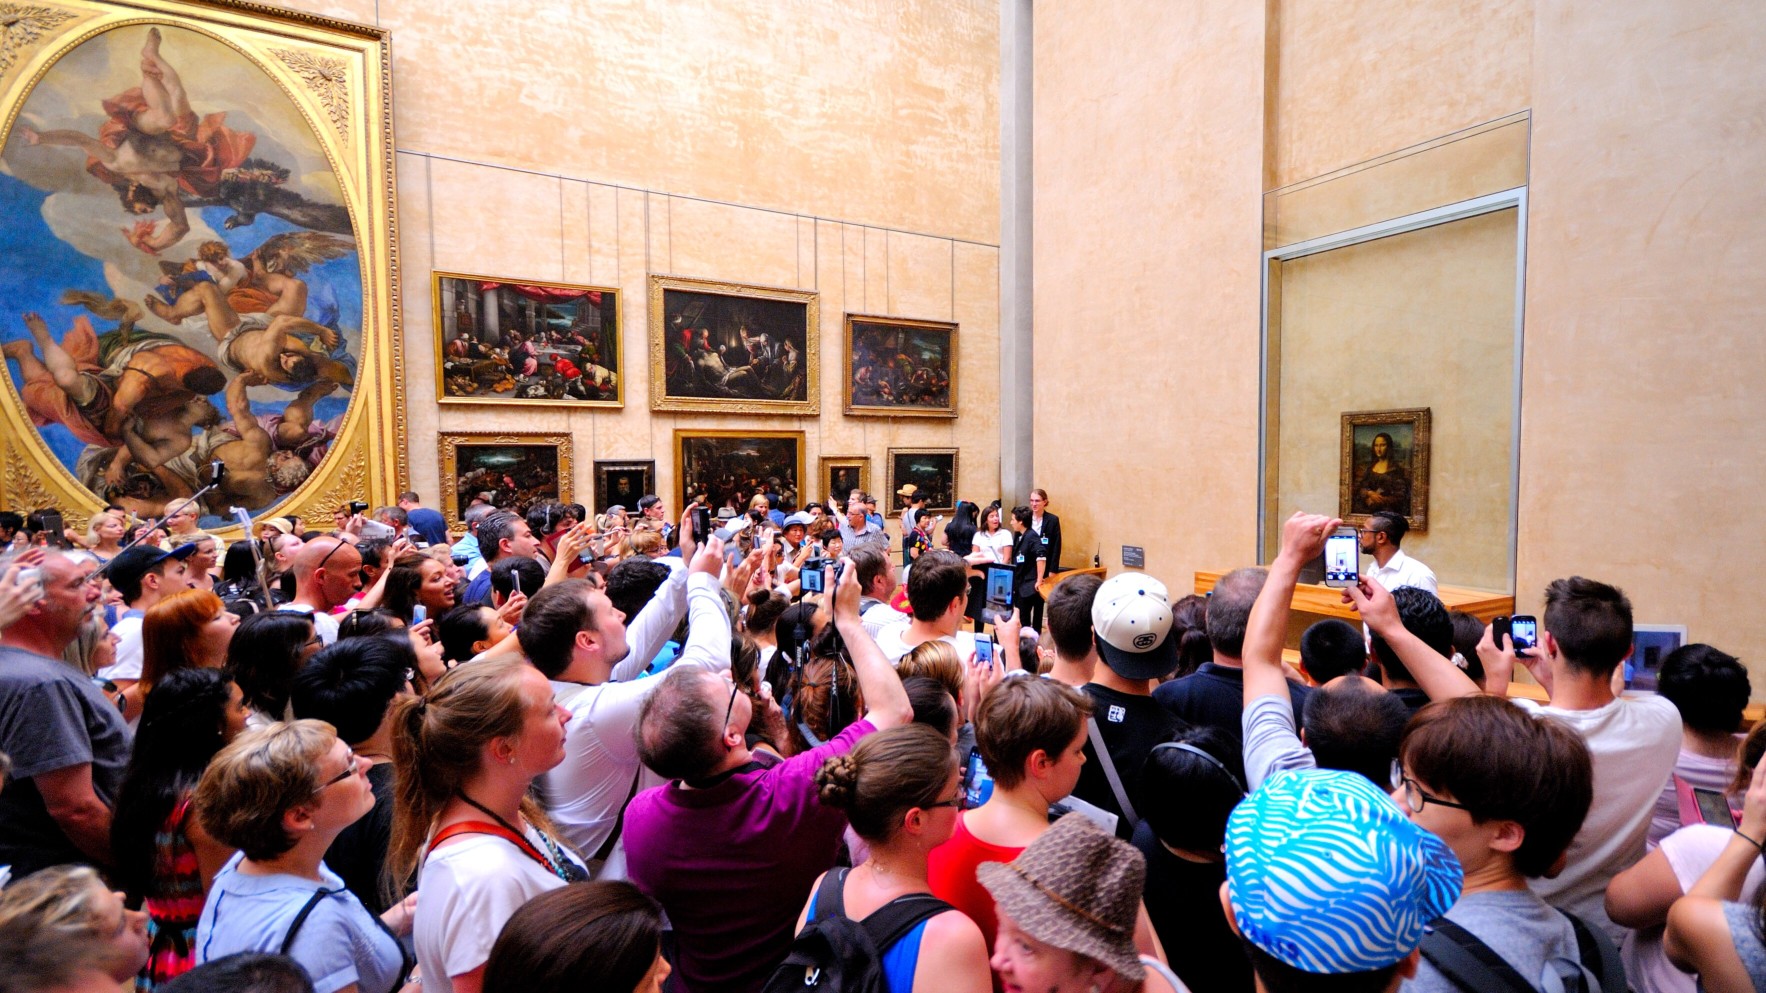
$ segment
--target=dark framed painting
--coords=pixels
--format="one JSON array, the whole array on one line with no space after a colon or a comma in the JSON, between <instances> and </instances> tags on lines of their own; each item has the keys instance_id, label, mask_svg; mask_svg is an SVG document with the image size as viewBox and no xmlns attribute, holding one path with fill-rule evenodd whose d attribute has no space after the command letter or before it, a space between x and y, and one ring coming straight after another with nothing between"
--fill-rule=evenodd
<instances>
[{"instance_id":1,"label":"dark framed painting","mask_svg":"<svg viewBox=\"0 0 1766 993\"><path fill-rule=\"evenodd\" d=\"M650 277L651 406L654 411L685 411L814 415L819 412L819 337L817 293L654 275Z\"/></svg>"},{"instance_id":2,"label":"dark framed painting","mask_svg":"<svg viewBox=\"0 0 1766 993\"><path fill-rule=\"evenodd\" d=\"M926 511L945 513L953 512L956 500L958 467L958 448L921 449L891 448L888 452L888 496L880 496L880 505L891 507L890 518L903 505L899 493L903 487L910 484L926 496Z\"/></svg>"},{"instance_id":3,"label":"dark framed painting","mask_svg":"<svg viewBox=\"0 0 1766 993\"><path fill-rule=\"evenodd\" d=\"M593 512L598 515L606 513L610 506L617 505L636 516L638 499L655 491L655 462L651 460L640 461L598 460L594 463L594 485Z\"/></svg>"},{"instance_id":4,"label":"dark framed painting","mask_svg":"<svg viewBox=\"0 0 1766 993\"><path fill-rule=\"evenodd\" d=\"M257 515L323 513L350 499L388 500L408 479L393 231L389 49L380 30L258 4L64 2L0 5L0 171L6 204L0 223L0 507L60 507L73 525L108 503L147 518L198 493L199 525L233 534L233 506ZM210 488L216 461L229 470Z\"/></svg>"},{"instance_id":5,"label":"dark framed painting","mask_svg":"<svg viewBox=\"0 0 1766 993\"><path fill-rule=\"evenodd\" d=\"M572 502L573 469L571 439L568 434L472 433L443 433L438 434L441 479L454 483L443 510L451 531L464 531L463 513L476 501L486 501L495 506L523 513L533 504L545 501Z\"/></svg>"},{"instance_id":6,"label":"dark framed painting","mask_svg":"<svg viewBox=\"0 0 1766 993\"><path fill-rule=\"evenodd\" d=\"M845 319L845 412L851 415L956 417L956 324L848 314Z\"/></svg>"},{"instance_id":7,"label":"dark framed painting","mask_svg":"<svg viewBox=\"0 0 1766 993\"><path fill-rule=\"evenodd\" d=\"M623 366L620 352L619 291L595 286L540 282L435 271L432 280L438 403L515 403L537 405L623 407Z\"/></svg>"},{"instance_id":8,"label":"dark framed painting","mask_svg":"<svg viewBox=\"0 0 1766 993\"><path fill-rule=\"evenodd\" d=\"M1411 531L1427 531L1428 515L1431 414L1429 407L1379 411L1346 412L1341 415L1341 443L1339 497L1339 516L1347 523L1360 527L1375 513L1396 513L1405 517Z\"/></svg>"},{"instance_id":9,"label":"dark framed painting","mask_svg":"<svg viewBox=\"0 0 1766 993\"><path fill-rule=\"evenodd\" d=\"M776 509L799 506L802 501L800 483L803 477L805 433L800 431L727 431L679 430L675 432L675 464L680 506L685 507L695 496L703 496L714 510L726 508L744 512L754 494L766 493Z\"/></svg>"},{"instance_id":10,"label":"dark framed painting","mask_svg":"<svg viewBox=\"0 0 1766 993\"><path fill-rule=\"evenodd\" d=\"M870 493L870 458L865 456L822 456L819 461L820 470L818 478L821 491L812 498L825 502L831 499L840 501L844 505L853 489Z\"/></svg>"}]
</instances>

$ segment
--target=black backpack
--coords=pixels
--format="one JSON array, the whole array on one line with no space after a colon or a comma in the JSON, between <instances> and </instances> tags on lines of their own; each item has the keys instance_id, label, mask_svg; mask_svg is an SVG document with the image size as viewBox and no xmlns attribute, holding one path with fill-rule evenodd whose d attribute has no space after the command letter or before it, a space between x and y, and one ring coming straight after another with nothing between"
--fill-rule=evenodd
<instances>
[{"instance_id":1,"label":"black backpack","mask_svg":"<svg viewBox=\"0 0 1766 993\"><path fill-rule=\"evenodd\" d=\"M924 893L898 897L859 922L844 916L843 889L848 869L827 872L816 892L816 915L793 940L790 951L764 987L763 993L889 993L882 966L882 955L920 923L951 908L949 903Z\"/></svg>"},{"instance_id":2,"label":"black backpack","mask_svg":"<svg viewBox=\"0 0 1766 993\"><path fill-rule=\"evenodd\" d=\"M1422 955L1448 980L1469 993L1534 993L1540 988L1523 977L1478 937L1444 917L1432 921L1421 945ZM1565 993L1626 993L1628 987L1619 952L1608 935L1589 926L1577 916L1558 910L1571 924L1577 937L1579 966L1557 959L1547 965L1557 967L1559 981Z\"/></svg>"}]
</instances>

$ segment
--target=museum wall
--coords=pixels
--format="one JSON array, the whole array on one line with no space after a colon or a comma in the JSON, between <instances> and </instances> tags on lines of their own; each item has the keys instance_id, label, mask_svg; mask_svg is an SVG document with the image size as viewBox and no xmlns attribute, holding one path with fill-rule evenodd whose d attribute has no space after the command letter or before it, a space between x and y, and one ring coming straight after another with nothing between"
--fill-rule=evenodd
<instances>
[{"instance_id":1,"label":"museum wall","mask_svg":"<svg viewBox=\"0 0 1766 993\"><path fill-rule=\"evenodd\" d=\"M1766 550L1757 519L1766 472L1757 456L1763 408L1756 386L1766 368L1757 330L1766 290L1753 273L1766 248L1757 220L1766 204L1766 22L1720 0L1641 0L1589 10L1563 0L1331 4L1270 0L1265 5L1047 0L1037 5L1036 81L1036 477L1052 491L1072 547L1099 547L1112 566L1123 544L1145 546L1148 569L1187 589L1192 574L1257 560L1260 196L1489 121L1530 110L1530 164L1516 587L1521 611L1539 611L1548 580L1575 571L1619 584L1631 594L1640 623L1686 623L1691 637L1724 646L1754 664L1756 697L1766 697L1766 619L1753 605L1751 566Z\"/></svg>"},{"instance_id":2,"label":"museum wall","mask_svg":"<svg viewBox=\"0 0 1766 993\"><path fill-rule=\"evenodd\" d=\"M680 0L547 4L486 2L444 16L419 0L301 0L295 8L384 27L392 32L402 308L413 485L433 506L439 493L437 431L568 432L574 439L575 494L586 504L594 459L656 460L658 490L676 510L672 433L678 428L806 431L806 475L823 455L870 456L873 490L883 490L889 447L959 447L959 496L986 502L998 491L998 9L991 3L882 0L829 6L805 0L705 4ZM606 286L621 290L624 409L437 405L430 273L437 270ZM816 291L821 323L820 417L651 413L646 276L652 273ZM842 413L843 314L848 312L957 322L959 419L848 417Z\"/></svg>"}]
</instances>

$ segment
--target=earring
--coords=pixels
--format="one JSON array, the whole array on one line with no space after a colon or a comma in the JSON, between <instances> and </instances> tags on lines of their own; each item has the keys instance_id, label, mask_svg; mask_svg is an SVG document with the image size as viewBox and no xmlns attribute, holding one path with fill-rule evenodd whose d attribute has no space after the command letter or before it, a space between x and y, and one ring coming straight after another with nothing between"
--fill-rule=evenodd
<instances>
[{"instance_id":1,"label":"earring","mask_svg":"<svg viewBox=\"0 0 1766 993\"><path fill-rule=\"evenodd\" d=\"M508 759L508 764L513 765L516 763L517 757L513 754L511 754Z\"/></svg>"}]
</instances>

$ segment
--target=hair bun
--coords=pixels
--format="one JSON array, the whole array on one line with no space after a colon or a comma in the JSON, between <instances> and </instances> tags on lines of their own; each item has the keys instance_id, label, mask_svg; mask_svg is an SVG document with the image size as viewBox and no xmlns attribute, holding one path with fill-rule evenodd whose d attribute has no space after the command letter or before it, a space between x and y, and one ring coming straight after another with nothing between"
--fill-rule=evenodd
<instances>
[{"instance_id":1,"label":"hair bun","mask_svg":"<svg viewBox=\"0 0 1766 993\"><path fill-rule=\"evenodd\" d=\"M858 761L850 754L842 754L826 760L816 774L815 781L818 787L820 801L825 805L841 809L849 808L856 794L858 770Z\"/></svg>"}]
</instances>

